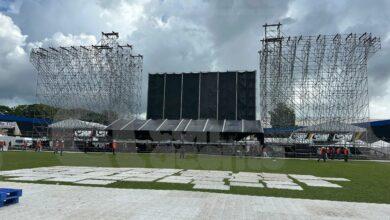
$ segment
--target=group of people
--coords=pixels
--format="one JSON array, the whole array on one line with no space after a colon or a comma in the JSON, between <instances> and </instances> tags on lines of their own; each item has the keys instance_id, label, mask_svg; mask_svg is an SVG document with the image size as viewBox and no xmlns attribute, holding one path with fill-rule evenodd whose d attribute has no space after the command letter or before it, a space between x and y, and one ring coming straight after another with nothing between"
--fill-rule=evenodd
<instances>
[{"instance_id":1,"label":"group of people","mask_svg":"<svg viewBox=\"0 0 390 220\"><path fill-rule=\"evenodd\" d=\"M0 147L1 151L4 151L4 149L6 146L7 145L5 141L0 141ZM9 142L8 148L11 146L11 142Z\"/></svg>"},{"instance_id":2,"label":"group of people","mask_svg":"<svg viewBox=\"0 0 390 220\"><path fill-rule=\"evenodd\" d=\"M319 147L318 150L317 155L318 153L318 162L322 159L325 163L327 159L341 159L343 156L344 161L347 162L348 162L350 152L348 148L346 147L335 147L337 148L331 147Z\"/></svg>"}]
</instances>

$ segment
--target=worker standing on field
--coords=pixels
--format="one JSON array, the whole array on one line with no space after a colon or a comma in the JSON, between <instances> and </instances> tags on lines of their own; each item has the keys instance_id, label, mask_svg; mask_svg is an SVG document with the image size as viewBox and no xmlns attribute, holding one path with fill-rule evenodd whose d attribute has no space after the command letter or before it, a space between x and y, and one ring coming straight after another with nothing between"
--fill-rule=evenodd
<instances>
[{"instance_id":1,"label":"worker standing on field","mask_svg":"<svg viewBox=\"0 0 390 220\"><path fill-rule=\"evenodd\" d=\"M22 149L27 150L27 143L24 139L23 141L22 145Z\"/></svg>"},{"instance_id":2,"label":"worker standing on field","mask_svg":"<svg viewBox=\"0 0 390 220\"><path fill-rule=\"evenodd\" d=\"M37 141L37 150L35 151L39 152L42 151L42 143L39 139L39 141Z\"/></svg>"},{"instance_id":3,"label":"worker standing on field","mask_svg":"<svg viewBox=\"0 0 390 220\"><path fill-rule=\"evenodd\" d=\"M325 163L326 161L326 153L327 155L326 149L325 147L321 147L320 149L319 147L318 156L318 161L317 159L318 163L322 158Z\"/></svg>"},{"instance_id":4,"label":"worker standing on field","mask_svg":"<svg viewBox=\"0 0 390 220\"><path fill-rule=\"evenodd\" d=\"M117 144L115 140L113 140L112 145L112 151L113 155L115 155L116 147L117 149Z\"/></svg>"},{"instance_id":5,"label":"worker standing on field","mask_svg":"<svg viewBox=\"0 0 390 220\"><path fill-rule=\"evenodd\" d=\"M58 153L59 145L59 140L56 140L54 144L54 153L53 151L54 154Z\"/></svg>"},{"instance_id":6,"label":"worker standing on field","mask_svg":"<svg viewBox=\"0 0 390 220\"><path fill-rule=\"evenodd\" d=\"M344 152L344 161L347 162L348 162L349 157L348 159L349 155L349 151L347 147L345 147L344 150L343 154Z\"/></svg>"},{"instance_id":7,"label":"worker standing on field","mask_svg":"<svg viewBox=\"0 0 390 220\"><path fill-rule=\"evenodd\" d=\"M341 150L342 149L338 147L336 150L336 156L338 160L340 160Z\"/></svg>"}]
</instances>

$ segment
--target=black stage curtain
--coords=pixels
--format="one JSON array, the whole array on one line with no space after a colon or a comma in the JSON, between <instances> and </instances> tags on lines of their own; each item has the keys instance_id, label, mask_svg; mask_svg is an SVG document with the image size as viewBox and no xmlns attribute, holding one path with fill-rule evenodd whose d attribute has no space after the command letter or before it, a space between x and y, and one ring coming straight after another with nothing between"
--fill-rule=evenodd
<instances>
[{"instance_id":1,"label":"black stage curtain","mask_svg":"<svg viewBox=\"0 0 390 220\"><path fill-rule=\"evenodd\" d=\"M147 111L147 118L150 119L161 119L163 116L163 108L164 86L164 75L162 74L149 74L148 89Z\"/></svg>"},{"instance_id":2,"label":"black stage curtain","mask_svg":"<svg viewBox=\"0 0 390 220\"><path fill-rule=\"evenodd\" d=\"M198 114L199 92L199 74L191 73L184 73L183 76L183 91L182 112L182 118L187 119L198 119Z\"/></svg>"},{"instance_id":3,"label":"black stage curtain","mask_svg":"<svg viewBox=\"0 0 390 220\"><path fill-rule=\"evenodd\" d=\"M181 91L181 79L182 75L180 74L167 74L166 77L165 99L165 117L163 118L170 119L180 119Z\"/></svg>"},{"instance_id":4,"label":"black stage curtain","mask_svg":"<svg viewBox=\"0 0 390 220\"><path fill-rule=\"evenodd\" d=\"M237 115L237 119L239 120L243 119L248 120L255 120L256 118L256 90L255 86L256 78L256 72L254 71L252 72L248 72L238 73L238 77L237 88L238 86L237 95L237 111L238 109Z\"/></svg>"},{"instance_id":5,"label":"black stage curtain","mask_svg":"<svg viewBox=\"0 0 390 220\"><path fill-rule=\"evenodd\" d=\"M201 73L201 87L200 108L200 118L204 119L209 118L215 119L217 116L217 73L213 73L211 72L209 73Z\"/></svg>"},{"instance_id":6,"label":"black stage curtain","mask_svg":"<svg viewBox=\"0 0 390 220\"><path fill-rule=\"evenodd\" d=\"M219 76L219 90L218 115L218 119L221 120L226 119L231 120L235 120L236 118L236 72L229 72L225 73L220 73Z\"/></svg>"}]
</instances>

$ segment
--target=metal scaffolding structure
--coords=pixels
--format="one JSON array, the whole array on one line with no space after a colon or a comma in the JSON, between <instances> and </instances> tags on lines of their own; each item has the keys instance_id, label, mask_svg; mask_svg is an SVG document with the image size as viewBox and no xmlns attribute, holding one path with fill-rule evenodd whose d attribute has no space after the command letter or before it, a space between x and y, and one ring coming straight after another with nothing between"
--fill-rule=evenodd
<instances>
[{"instance_id":1,"label":"metal scaffolding structure","mask_svg":"<svg viewBox=\"0 0 390 220\"><path fill-rule=\"evenodd\" d=\"M96 117L104 117L106 122L109 123L119 118L124 118L138 116L141 112L141 86L142 76L143 56L134 54L132 44L120 45L118 42L119 35L116 31L111 33L102 33L102 38L97 45L83 46L36 48L32 49L30 56L30 61L38 72L36 93L37 103L45 104L54 107L55 111L45 113L44 115L36 115L37 118L46 118L50 119L54 122L67 119L83 119L88 118L88 114L95 116L94 122L101 122L105 120L96 119ZM44 133L39 136L47 136L44 129L39 131Z\"/></svg>"},{"instance_id":2,"label":"metal scaffolding structure","mask_svg":"<svg viewBox=\"0 0 390 220\"><path fill-rule=\"evenodd\" d=\"M285 128L303 126L318 126L325 131L331 130L335 126L349 126L349 124L367 122L369 118L369 106L367 60L380 49L380 38L372 36L369 32L360 35L351 33L346 35L339 34L333 35L303 36L284 36L281 31L281 24L276 24L264 25L265 32L260 53L260 97L261 119L264 127Z\"/></svg>"}]
</instances>

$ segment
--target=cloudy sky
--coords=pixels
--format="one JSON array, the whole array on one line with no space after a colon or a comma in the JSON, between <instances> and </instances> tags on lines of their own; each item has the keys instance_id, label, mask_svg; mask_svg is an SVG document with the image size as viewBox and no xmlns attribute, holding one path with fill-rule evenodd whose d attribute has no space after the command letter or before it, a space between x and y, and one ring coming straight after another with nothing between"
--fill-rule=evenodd
<instances>
[{"instance_id":1,"label":"cloudy sky","mask_svg":"<svg viewBox=\"0 0 390 220\"><path fill-rule=\"evenodd\" d=\"M368 65L370 88L370 108L371 118L382 119L390 118L390 1L378 0L374 3L366 0L332 1L294 0L289 1L275 0L200 0L194 1L170 0L17 0L0 0L0 104L11 105L34 103L35 95L36 73L28 59L30 48L39 45L68 45L93 44L99 41L101 32L116 31L120 33L121 41L135 45L136 51L144 55L144 74L151 72L171 72L221 70L258 70L258 51L263 33L262 24L267 23L283 22L283 32L292 35L302 34L307 35L356 32L358 33L371 32L382 39L382 50L373 56Z\"/></svg>"}]
</instances>

